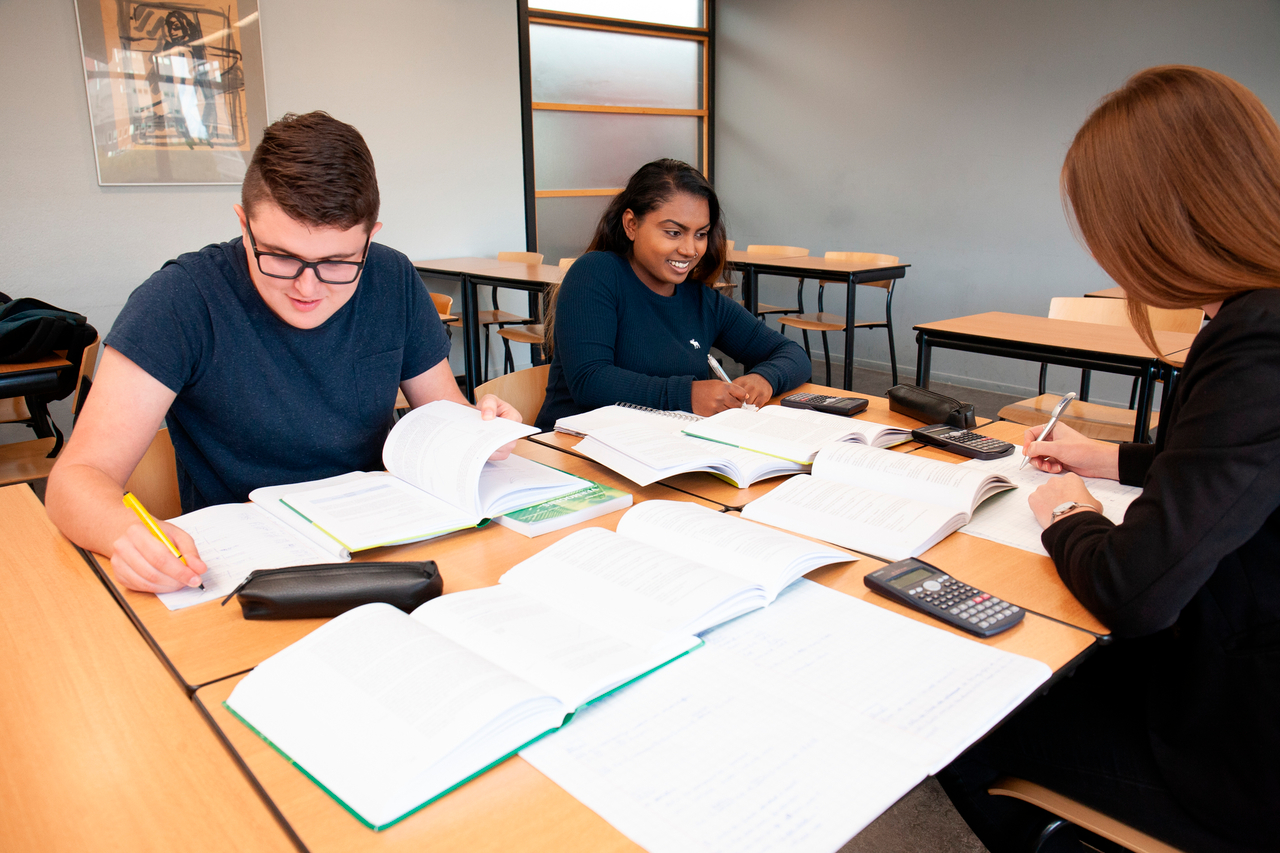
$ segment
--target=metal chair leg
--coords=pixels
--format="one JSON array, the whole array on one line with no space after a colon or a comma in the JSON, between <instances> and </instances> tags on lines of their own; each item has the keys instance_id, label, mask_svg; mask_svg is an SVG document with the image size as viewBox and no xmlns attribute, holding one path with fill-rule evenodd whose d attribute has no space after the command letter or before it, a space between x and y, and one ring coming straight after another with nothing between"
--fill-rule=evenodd
<instances>
[{"instance_id":1,"label":"metal chair leg","mask_svg":"<svg viewBox=\"0 0 1280 853\"><path fill-rule=\"evenodd\" d=\"M831 388L831 363L828 339L828 333L825 331L821 331L826 369L826 385Z\"/></svg>"},{"instance_id":2,"label":"metal chair leg","mask_svg":"<svg viewBox=\"0 0 1280 853\"><path fill-rule=\"evenodd\" d=\"M891 370L893 383L896 387L898 383L898 370L896 358L896 351L893 328L891 313L891 306L894 290L895 281L891 281L887 291L885 310L886 324L891 362Z\"/></svg>"}]
</instances>

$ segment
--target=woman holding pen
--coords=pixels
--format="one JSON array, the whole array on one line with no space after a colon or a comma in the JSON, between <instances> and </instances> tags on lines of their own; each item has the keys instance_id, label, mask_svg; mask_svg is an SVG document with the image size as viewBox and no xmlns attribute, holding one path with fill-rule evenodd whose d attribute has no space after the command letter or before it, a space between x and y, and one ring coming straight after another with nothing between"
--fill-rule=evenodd
<instances>
[{"instance_id":1,"label":"woman holding pen","mask_svg":"<svg viewBox=\"0 0 1280 853\"><path fill-rule=\"evenodd\" d=\"M1125 289L1136 330L1155 349L1144 305L1165 308L1203 307L1210 320L1195 339L1155 444L1109 444L1089 439L1059 423L1043 441L1030 429L1024 452L1041 471L1060 474L1031 494L1030 506L1045 530L1042 539L1065 585L1116 637L1064 681L947 769L941 778L952 799L992 853L1026 848L1046 824L1046 814L1017 801L985 794L997 775L1023 776L1187 851L1276 850L1272 811L1280 801L1280 401L1280 129L1254 93L1220 73L1170 65L1141 72L1104 100L1077 134L1062 169L1061 186L1083 241L1101 267ZM1078 475L1109 478L1144 487L1118 526L1104 518Z\"/></svg>"},{"instance_id":2,"label":"woman holding pen","mask_svg":"<svg viewBox=\"0 0 1280 853\"><path fill-rule=\"evenodd\" d=\"M727 258L725 222L714 189L699 172L681 161L666 159L649 163L636 172L604 213L585 255L577 260L552 292L545 330L551 360L546 399L536 423L541 429L551 429L558 418L619 402L706 415L745 405L757 405L810 379L811 365L799 345L767 327L732 300L715 291ZM709 377L707 357L712 345L746 365L748 372L731 383Z\"/></svg>"}]
</instances>

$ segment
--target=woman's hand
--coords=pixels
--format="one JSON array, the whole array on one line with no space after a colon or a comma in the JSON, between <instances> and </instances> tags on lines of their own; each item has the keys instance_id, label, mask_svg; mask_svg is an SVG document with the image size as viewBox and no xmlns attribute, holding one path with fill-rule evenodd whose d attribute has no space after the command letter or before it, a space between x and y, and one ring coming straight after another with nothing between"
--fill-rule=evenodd
<instances>
[{"instance_id":1,"label":"woman's hand","mask_svg":"<svg viewBox=\"0 0 1280 853\"><path fill-rule=\"evenodd\" d=\"M1052 517L1052 510L1064 503L1075 501L1085 505L1059 517L1090 511L1084 507L1090 507L1100 513L1102 509L1101 503L1089 493L1079 475L1068 473L1060 477L1056 477L1039 487L1030 495L1028 502L1037 520L1043 529L1056 521Z\"/></svg>"},{"instance_id":2,"label":"woman's hand","mask_svg":"<svg viewBox=\"0 0 1280 853\"><path fill-rule=\"evenodd\" d=\"M733 384L747 390L747 397L743 400L743 404L754 405L758 407L767 404L773 395L773 389L771 383L758 374L747 373L734 380Z\"/></svg>"},{"instance_id":3,"label":"woman's hand","mask_svg":"<svg viewBox=\"0 0 1280 853\"><path fill-rule=\"evenodd\" d=\"M496 416L523 423L522 415L512 405L492 394L487 394L475 405L481 412L482 420L493 420ZM501 447L488 458L493 461L500 461L508 458L515 448L515 441Z\"/></svg>"},{"instance_id":4,"label":"woman's hand","mask_svg":"<svg viewBox=\"0 0 1280 853\"><path fill-rule=\"evenodd\" d=\"M155 593L176 591L185 587L198 587L201 582L200 574L207 572L207 566L199 556L194 542L187 532L168 522L160 521L161 528L183 555L186 564L174 557L167 547L142 523L132 523L114 543L110 560L113 572L122 585L132 590Z\"/></svg>"},{"instance_id":5,"label":"woman's hand","mask_svg":"<svg viewBox=\"0 0 1280 853\"><path fill-rule=\"evenodd\" d=\"M1072 472L1082 476L1118 480L1118 445L1085 437L1074 429L1060 422L1054 426L1049 437L1042 441L1037 440L1043 427L1031 427L1024 433L1024 454L1038 470L1053 474Z\"/></svg>"},{"instance_id":6,"label":"woman's hand","mask_svg":"<svg viewBox=\"0 0 1280 853\"><path fill-rule=\"evenodd\" d=\"M692 382L692 403L693 413L702 416L709 416L728 409L741 407L750 393L748 389L739 384L732 384L717 380L701 380Z\"/></svg>"}]
</instances>

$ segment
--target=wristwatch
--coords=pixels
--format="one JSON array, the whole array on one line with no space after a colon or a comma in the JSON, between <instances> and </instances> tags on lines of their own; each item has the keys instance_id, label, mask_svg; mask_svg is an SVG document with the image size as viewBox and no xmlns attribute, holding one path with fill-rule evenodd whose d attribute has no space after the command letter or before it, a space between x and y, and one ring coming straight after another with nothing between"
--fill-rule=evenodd
<instances>
[{"instance_id":1,"label":"wristwatch","mask_svg":"<svg viewBox=\"0 0 1280 853\"><path fill-rule=\"evenodd\" d=\"M1091 505L1076 501L1069 501L1061 504L1054 508L1051 513L1051 523L1056 520L1061 516L1078 508L1087 507L1096 511L1096 508Z\"/></svg>"}]
</instances>

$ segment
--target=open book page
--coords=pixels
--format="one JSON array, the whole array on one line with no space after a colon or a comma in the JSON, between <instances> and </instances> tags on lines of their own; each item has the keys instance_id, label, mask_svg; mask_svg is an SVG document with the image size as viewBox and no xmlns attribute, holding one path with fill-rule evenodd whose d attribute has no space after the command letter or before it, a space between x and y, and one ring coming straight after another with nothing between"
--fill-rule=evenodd
<instances>
[{"instance_id":1,"label":"open book page","mask_svg":"<svg viewBox=\"0 0 1280 853\"><path fill-rule=\"evenodd\" d=\"M925 765L906 761L875 743L849 736L849 728L771 688L699 660L706 652L704 648L579 711L568 725L520 752L523 758L649 853L832 853L925 777Z\"/></svg>"},{"instance_id":2,"label":"open book page","mask_svg":"<svg viewBox=\"0 0 1280 853\"><path fill-rule=\"evenodd\" d=\"M332 537L317 527L308 519L300 515L282 500L285 495L335 486L343 486L365 479L369 474L357 471L304 483L297 483L260 487L249 493L249 499L268 513L332 555L338 560L344 561L350 558L350 551Z\"/></svg>"},{"instance_id":3,"label":"open book page","mask_svg":"<svg viewBox=\"0 0 1280 853\"><path fill-rule=\"evenodd\" d=\"M1028 504L1028 497L1032 491L1056 476L1042 472L1030 465L1018 471L1018 463L1025 457L1017 453L994 460L971 460L958 466L1004 476L1017 486L1018 490L997 496L978 507L962 532L1047 556L1041 540L1041 528ZM1141 487L1123 485L1113 480L1097 478L1083 478L1090 493L1102 503L1105 516L1115 523L1121 523L1129 505L1143 492Z\"/></svg>"},{"instance_id":4,"label":"open book page","mask_svg":"<svg viewBox=\"0 0 1280 853\"><path fill-rule=\"evenodd\" d=\"M175 518L171 522L193 536L199 556L208 564L208 571L201 577L206 589L190 588L157 595L170 611L225 597L254 570L333 562L348 559L321 548L292 530L253 503L215 505Z\"/></svg>"},{"instance_id":5,"label":"open book page","mask_svg":"<svg viewBox=\"0 0 1280 853\"><path fill-rule=\"evenodd\" d=\"M760 585L770 600L800 576L821 566L858 559L854 556L823 545L689 502L650 500L637 505L625 514L617 527L617 532L632 539L651 543L663 549Z\"/></svg>"},{"instance_id":6,"label":"open book page","mask_svg":"<svg viewBox=\"0 0 1280 853\"><path fill-rule=\"evenodd\" d=\"M502 418L484 421L478 409L449 401L436 401L412 410L394 426L384 446L383 460L387 470L404 480L477 518L484 514L476 492L481 470L489 456L501 446L517 439L538 432L535 428Z\"/></svg>"},{"instance_id":7,"label":"open book page","mask_svg":"<svg viewBox=\"0 0 1280 853\"><path fill-rule=\"evenodd\" d=\"M853 444L834 444L824 448L815 462L812 474L818 478L840 482L893 495L942 505L969 514L978 503L995 493L1013 487L1008 479L990 470L980 470L932 459Z\"/></svg>"},{"instance_id":8,"label":"open book page","mask_svg":"<svg viewBox=\"0 0 1280 853\"><path fill-rule=\"evenodd\" d=\"M763 684L852 729L910 761L926 763L935 774L1001 720L1051 676L1051 669L1040 661L999 650L802 579L784 591L768 609L706 632L704 653L714 657L722 669Z\"/></svg>"},{"instance_id":9,"label":"open book page","mask_svg":"<svg viewBox=\"0 0 1280 853\"><path fill-rule=\"evenodd\" d=\"M797 475L744 507L743 517L892 561L918 555L961 526L967 518L967 513L945 506L885 494L807 475Z\"/></svg>"},{"instance_id":10,"label":"open book page","mask_svg":"<svg viewBox=\"0 0 1280 853\"><path fill-rule=\"evenodd\" d=\"M390 605L372 604L348 611L262 663L236 687L226 704L350 808L376 827L388 823L561 722L569 710L553 698L417 622Z\"/></svg>"},{"instance_id":11,"label":"open book page","mask_svg":"<svg viewBox=\"0 0 1280 853\"><path fill-rule=\"evenodd\" d=\"M596 430L607 427L633 425L645 423L658 430L679 430L685 423L700 420L699 416L687 412L673 411L669 412L619 405L610 405L586 412L558 419L555 424L555 430L569 434L583 436L592 434Z\"/></svg>"},{"instance_id":12,"label":"open book page","mask_svg":"<svg viewBox=\"0 0 1280 853\"><path fill-rule=\"evenodd\" d=\"M766 604L765 594L757 585L599 527L577 531L513 567L501 577L500 582L639 644L654 631L683 635L692 634Z\"/></svg>"},{"instance_id":13,"label":"open book page","mask_svg":"<svg viewBox=\"0 0 1280 853\"><path fill-rule=\"evenodd\" d=\"M354 551L417 540L472 526L479 522L480 518L425 492L388 473L378 472L344 480L342 484L288 493L280 501L348 549Z\"/></svg>"},{"instance_id":14,"label":"open book page","mask_svg":"<svg viewBox=\"0 0 1280 853\"><path fill-rule=\"evenodd\" d=\"M576 450L642 486L649 485L665 477L680 473L704 470L721 474L742 489L759 479L804 470L807 466L758 453L687 436L677 430L654 430L645 425L610 427L598 430L576 445Z\"/></svg>"},{"instance_id":15,"label":"open book page","mask_svg":"<svg viewBox=\"0 0 1280 853\"><path fill-rule=\"evenodd\" d=\"M554 499L589 487L591 482L543 464L513 454L504 460L489 461L482 467L478 484L478 492L482 515L492 517Z\"/></svg>"},{"instance_id":16,"label":"open book page","mask_svg":"<svg viewBox=\"0 0 1280 853\"><path fill-rule=\"evenodd\" d=\"M887 440L892 436L901 441L910 436L908 431L893 427L815 411L777 406L768 406L753 412L740 408L723 411L683 429L686 434L778 457L801 464L811 463L821 447L831 442L850 441L869 444L879 440Z\"/></svg>"},{"instance_id":17,"label":"open book page","mask_svg":"<svg viewBox=\"0 0 1280 853\"><path fill-rule=\"evenodd\" d=\"M414 610L413 618L561 700L569 708L575 708L701 644L692 634L679 638L653 632L638 646L509 587L499 585L437 597Z\"/></svg>"}]
</instances>

